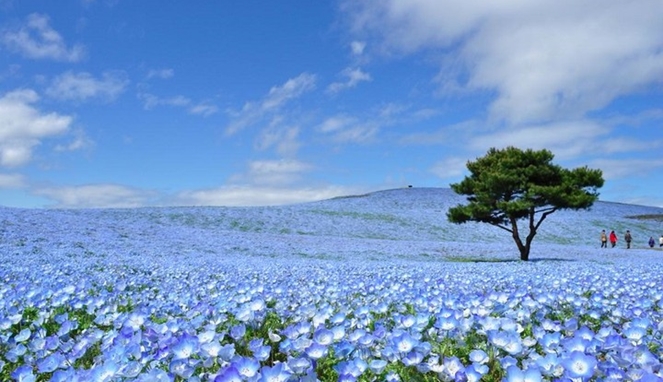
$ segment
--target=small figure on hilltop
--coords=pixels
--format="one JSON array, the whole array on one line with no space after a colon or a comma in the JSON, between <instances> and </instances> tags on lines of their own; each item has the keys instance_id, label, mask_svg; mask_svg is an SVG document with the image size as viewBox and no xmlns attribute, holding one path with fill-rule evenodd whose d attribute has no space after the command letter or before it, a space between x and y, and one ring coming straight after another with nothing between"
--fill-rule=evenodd
<instances>
[{"instance_id":1,"label":"small figure on hilltop","mask_svg":"<svg viewBox=\"0 0 663 382\"><path fill-rule=\"evenodd\" d=\"M659 239L659 247L663 247L663 235L661 235Z\"/></svg>"},{"instance_id":2,"label":"small figure on hilltop","mask_svg":"<svg viewBox=\"0 0 663 382\"><path fill-rule=\"evenodd\" d=\"M655 244L655 240L654 240L653 236L650 236L650 238L648 242L648 243L651 249L652 248L653 248Z\"/></svg>"},{"instance_id":3,"label":"small figure on hilltop","mask_svg":"<svg viewBox=\"0 0 663 382\"><path fill-rule=\"evenodd\" d=\"M625 240L627 245L627 249L630 249L632 238L630 231L631 230L627 230L625 236Z\"/></svg>"},{"instance_id":4,"label":"small figure on hilltop","mask_svg":"<svg viewBox=\"0 0 663 382\"><path fill-rule=\"evenodd\" d=\"M607 243L608 239L605 230L602 230L600 238L601 238L601 248L607 248Z\"/></svg>"},{"instance_id":5,"label":"small figure on hilltop","mask_svg":"<svg viewBox=\"0 0 663 382\"><path fill-rule=\"evenodd\" d=\"M616 246L617 240L617 236L614 230L610 232L609 238L611 245L612 249L613 248Z\"/></svg>"}]
</instances>

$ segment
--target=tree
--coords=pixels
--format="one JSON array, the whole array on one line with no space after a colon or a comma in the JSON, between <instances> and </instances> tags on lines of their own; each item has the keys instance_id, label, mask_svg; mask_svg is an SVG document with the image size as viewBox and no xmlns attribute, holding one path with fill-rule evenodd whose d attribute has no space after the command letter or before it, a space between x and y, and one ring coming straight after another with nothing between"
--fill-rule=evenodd
<instances>
[{"instance_id":1,"label":"tree","mask_svg":"<svg viewBox=\"0 0 663 382\"><path fill-rule=\"evenodd\" d=\"M582 167L569 170L552 163L554 156L549 150L523 150L513 147L502 149L491 148L485 156L467 163L467 167L471 174L458 183L449 185L458 194L467 195L468 204L451 207L447 213L447 217L450 222L460 224L471 221L487 223L510 232L519 250L521 260L528 261L532 241L544 220L557 210L570 209L574 210L589 209L598 198L598 190L604 183L601 170ZM529 230L523 243L518 225L518 220L527 220Z\"/></svg>"}]
</instances>

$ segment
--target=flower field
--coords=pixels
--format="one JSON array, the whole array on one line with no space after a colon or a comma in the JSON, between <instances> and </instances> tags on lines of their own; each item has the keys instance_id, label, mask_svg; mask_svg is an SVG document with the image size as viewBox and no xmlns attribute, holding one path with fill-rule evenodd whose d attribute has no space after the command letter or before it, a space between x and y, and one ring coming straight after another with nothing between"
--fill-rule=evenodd
<instances>
[{"instance_id":1,"label":"flower field","mask_svg":"<svg viewBox=\"0 0 663 382\"><path fill-rule=\"evenodd\" d=\"M519 262L517 250L506 232L484 225L452 225L446 222L445 210L463 200L447 190L410 188L290 206L239 208L204 207L78 210L29 210L0 208L0 381L551 381L663 381L663 250L647 247L647 239L663 234L663 209L599 202L589 211L555 213L546 220L533 244L530 263ZM634 233L632 250L621 243L615 248L599 249L600 230Z\"/></svg>"}]
</instances>

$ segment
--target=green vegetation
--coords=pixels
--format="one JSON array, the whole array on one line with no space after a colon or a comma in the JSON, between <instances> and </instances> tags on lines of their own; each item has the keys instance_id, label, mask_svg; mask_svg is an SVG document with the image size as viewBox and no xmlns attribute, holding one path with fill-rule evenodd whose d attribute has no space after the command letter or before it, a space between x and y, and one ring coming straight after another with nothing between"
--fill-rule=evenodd
<instances>
[{"instance_id":1,"label":"green vegetation","mask_svg":"<svg viewBox=\"0 0 663 382\"><path fill-rule=\"evenodd\" d=\"M540 226L546 217L558 210L567 209L577 210L590 208L598 198L598 188L602 187L604 182L601 171L583 167L570 170L552 164L553 154L548 150L523 150L513 147L499 150L492 147L485 156L466 163L471 175L450 186L456 193L467 196L468 204L451 207L447 213L447 217L450 222L460 224L472 221L491 224L510 233L519 250L521 260L525 261L529 259L531 244ZM518 224L518 220L527 220L529 230L523 243Z\"/></svg>"},{"instance_id":2,"label":"green vegetation","mask_svg":"<svg viewBox=\"0 0 663 382\"><path fill-rule=\"evenodd\" d=\"M643 215L639 215L627 216L627 218L632 219L640 220L649 221L663 222L663 214L645 214Z\"/></svg>"}]
</instances>

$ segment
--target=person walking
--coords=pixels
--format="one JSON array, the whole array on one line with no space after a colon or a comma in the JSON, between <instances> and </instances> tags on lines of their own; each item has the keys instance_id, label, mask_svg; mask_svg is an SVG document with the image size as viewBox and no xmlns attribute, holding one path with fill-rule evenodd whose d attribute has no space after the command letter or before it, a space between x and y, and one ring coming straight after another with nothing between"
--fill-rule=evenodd
<instances>
[{"instance_id":1,"label":"person walking","mask_svg":"<svg viewBox=\"0 0 663 382\"><path fill-rule=\"evenodd\" d=\"M661 235L659 239L659 247L663 247L663 235Z\"/></svg>"},{"instance_id":2,"label":"person walking","mask_svg":"<svg viewBox=\"0 0 663 382\"><path fill-rule=\"evenodd\" d=\"M607 248L607 243L608 239L605 230L602 230L600 238L601 240L601 248Z\"/></svg>"},{"instance_id":3,"label":"person walking","mask_svg":"<svg viewBox=\"0 0 663 382\"><path fill-rule=\"evenodd\" d=\"M614 230L610 232L609 238L611 245L612 249L613 248L616 246L617 240L617 236Z\"/></svg>"},{"instance_id":4,"label":"person walking","mask_svg":"<svg viewBox=\"0 0 663 382\"><path fill-rule=\"evenodd\" d=\"M655 240L654 240L653 236L650 236L650 238L648 242L648 243L651 249L652 248L653 248L655 244Z\"/></svg>"},{"instance_id":5,"label":"person walking","mask_svg":"<svg viewBox=\"0 0 663 382\"><path fill-rule=\"evenodd\" d=\"M630 231L631 230L627 230L625 236L625 240L627 245L627 249L630 249L632 238Z\"/></svg>"}]
</instances>

